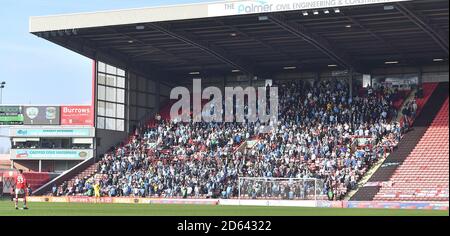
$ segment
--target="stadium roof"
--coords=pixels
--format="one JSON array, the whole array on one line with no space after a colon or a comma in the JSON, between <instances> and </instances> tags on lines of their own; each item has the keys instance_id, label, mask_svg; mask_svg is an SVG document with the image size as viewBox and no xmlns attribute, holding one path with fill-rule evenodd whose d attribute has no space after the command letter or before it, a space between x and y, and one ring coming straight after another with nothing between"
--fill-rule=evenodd
<instances>
[{"instance_id":1,"label":"stadium roof","mask_svg":"<svg viewBox=\"0 0 450 236\"><path fill-rule=\"evenodd\" d=\"M365 72L377 67L405 65L416 66L434 63L448 63L449 4L448 0L415 0L411 1L379 0L357 0L334 1L312 0L255 0L240 2L234 1L161 7L37 17L30 17L30 32L41 37L93 59L101 57L112 58L126 65L134 65L149 72L160 71L180 78L192 72L219 74L239 72L257 75L277 73L286 69L293 69L309 71L331 68L342 69L353 69L360 72Z\"/></svg>"}]
</instances>

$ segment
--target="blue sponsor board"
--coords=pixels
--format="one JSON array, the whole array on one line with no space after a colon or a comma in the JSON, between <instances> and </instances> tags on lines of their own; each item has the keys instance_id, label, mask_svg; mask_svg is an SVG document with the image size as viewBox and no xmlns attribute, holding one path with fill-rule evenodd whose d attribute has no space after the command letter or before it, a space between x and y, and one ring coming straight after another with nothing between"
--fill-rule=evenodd
<instances>
[{"instance_id":1,"label":"blue sponsor board","mask_svg":"<svg viewBox=\"0 0 450 236\"><path fill-rule=\"evenodd\" d=\"M83 129L20 129L14 130L12 136L19 137L72 137L88 137L92 136L91 131L91 129L87 128Z\"/></svg>"}]
</instances>

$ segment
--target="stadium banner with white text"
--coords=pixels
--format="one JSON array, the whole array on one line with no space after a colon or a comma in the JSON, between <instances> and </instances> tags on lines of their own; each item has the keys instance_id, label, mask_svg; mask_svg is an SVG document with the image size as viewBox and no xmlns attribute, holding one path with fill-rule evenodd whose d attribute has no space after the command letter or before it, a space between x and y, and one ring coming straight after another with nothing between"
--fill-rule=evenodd
<instances>
[{"instance_id":1,"label":"stadium banner with white text","mask_svg":"<svg viewBox=\"0 0 450 236\"><path fill-rule=\"evenodd\" d=\"M233 1L222 3L217 3L208 5L208 16L211 17L224 16L239 15L252 14L276 12L302 10L340 7L351 6L375 4L390 3L394 2L411 1L409 0L252 0L250 1Z\"/></svg>"},{"instance_id":2,"label":"stadium banner with white text","mask_svg":"<svg viewBox=\"0 0 450 236\"><path fill-rule=\"evenodd\" d=\"M24 121L24 118L22 112L22 107L18 106L0 106L0 125L6 125L4 126L11 125L22 125Z\"/></svg>"},{"instance_id":3,"label":"stadium banner with white text","mask_svg":"<svg viewBox=\"0 0 450 236\"><path fill-rule=\"evenodd\" d=\"M12 149L11 152L11 159L14 160L83 160L89 158L93 156L93 151L91 150L42 150L28 149L24 150Z\"/></svg>"},{"instance_id":4,"label":"stadium banner with white text","mask_svg":"<svg viewBox=\"0 0 450 236\"><path fill-rule=\"evenodd\" d=\"M85 126L93 126L94 124L94 115L92 107L88 105L84 105L86 106L61 106L61 125L66 126L64 125Z\"/></svg>"},{"instance_id":5,"label":"stadium banner with white text","mask_svg":"<svg viewBox=\"0 0 450 236\"><path fill-rule=\"evenodd\" d=\"M363 208L386 209L411 209L434 210L449 210L449 202L384 202L374 201L370 202L340 201L285 201L291 203L287 205L282 203L281 205L279 200L253 201L255 200L208 199L163 199L145 198L123 197L103 197L99 198L84 196L54 197L42 196L33 196L28 199L31 202L61 202L84 203L103 203L126 204L151 204L174 205L180 204L185 205L209 205L260 206L282 206L305 207L332 208Z\"/></svg>"},{"instance_id":6,"label":"stadium banner with white text","mask_svg":"<svg viewBox=\"0 0 450 236\"><path fill-rule=\"evenodd\" d=\"M344 200L343 208L360 208L365 209L369 208L384 209L410 209L433 210L449 210L449 202L400 202L396 201L390 202L366 201L351 201L345 202Z\"/></svg>"}]
</instances>

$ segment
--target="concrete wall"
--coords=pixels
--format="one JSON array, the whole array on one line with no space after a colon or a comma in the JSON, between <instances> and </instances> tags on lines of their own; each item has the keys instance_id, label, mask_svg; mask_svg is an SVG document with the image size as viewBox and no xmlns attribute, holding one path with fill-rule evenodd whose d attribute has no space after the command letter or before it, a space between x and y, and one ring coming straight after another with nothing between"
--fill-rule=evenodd
<instances>
[{"instance_id":1,"label":"concrete wall","mask_svg":"<svg viewBox=\"0 0 450 236\"><path fill-rule=\"evenodd\" d=\"M112 147L116 145L121 142L125 141L128 137L128 133L126 132L122 132L106 130L97 129L97 138L96 142L97 144L96 157L103 155L106 152Z\"/></svg>"},{"instance_id":2,"label":"concrete wall","mask_svg":"<svg viewBox=\"0 0 450 236\"><path fill-rule=\"evenodd\" d=\"M44 172L51 172L51 173L55 172L60 173L65 171L66 170L70 169L82 161L61 161L47 160L43 160L42 162L41 171ZM17 169L23 169L24 171L33 172L39 172L39 161L37 160L29 160L25 161L14 161L14 168Z\"/></svg>"}]
</instances>

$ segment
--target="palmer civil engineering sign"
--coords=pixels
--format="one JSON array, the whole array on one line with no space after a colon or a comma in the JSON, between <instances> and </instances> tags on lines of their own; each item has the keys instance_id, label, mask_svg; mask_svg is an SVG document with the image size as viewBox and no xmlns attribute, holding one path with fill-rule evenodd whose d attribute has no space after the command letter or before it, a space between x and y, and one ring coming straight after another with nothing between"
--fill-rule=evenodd
<instances>
[{"instance_id":1,"label":"palmer civil engineering sign","mask_svg":"<svg viewBox=\"0 0 450 236\"><path fill-rule=\"evenodd\" d=\"M208 16L211 17L235 15L253 14L275 12L302 10L314 9L331 8L350 6L387 3L407 1L411 0L252 0L250 1L231 1L229 2L212 4L208 5Z\"/></svg>"}]
</instances>

